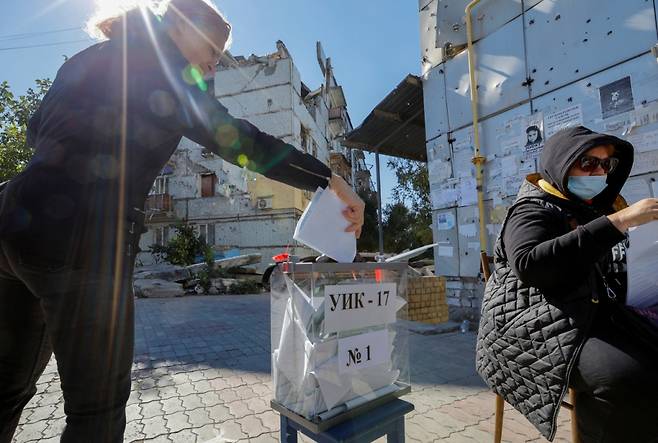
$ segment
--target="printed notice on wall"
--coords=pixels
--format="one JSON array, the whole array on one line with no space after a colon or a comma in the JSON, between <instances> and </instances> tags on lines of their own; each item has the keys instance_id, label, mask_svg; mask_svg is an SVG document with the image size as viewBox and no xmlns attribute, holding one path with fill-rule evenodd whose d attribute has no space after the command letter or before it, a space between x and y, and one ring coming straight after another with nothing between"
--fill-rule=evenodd
<instances>
[{"instance_id":1,"label":"printed notice on wall","mask_svg":"<svg viewBox=\"0 0 658 443\"><path fill-rule=\"evenodd\" d=\"M467 206L472 205L477 203L477 186L475 178L462 178L459 184L459 206Z\"/></svg>"},{"instance_id":2,"label":"printed notice on wall","mask_svg":"<svg viewBox=\"0 0 658 443\"><path fill-rule=\"evenodd\" d=\"M656 150L658 150L658 130L651 131L627 136L627 141L634 145L636 152L646 152Z\"/></svg>"},{"instance_id":3,"label":"printed notice on wall","mask_svg":"<svg viewBox=\"0 0 658 443\"><path fill-rule=\"evenodd\" d=\"M557 132L562 129L574 126L578 126L583 124L583 118L581 105L577 104L547 115L545 116L544 121L545 137L549 138Z\"/></svg>"},{"instance_id":4,"label":"printed notice on wall","mask_svg":"<svg viewBox=\"0 0 658 443\"><path fill-rule=\"evenodd\" d=\"M454 257L454 247L452 246L445 246L439 245L437 249L437 255L440 257Z\"/></svg>"},{"instance_id":5,"label":"printed notice on wall","mask_svg":"<svg viewBox=\"0 0 658 443\"><path fill-rule=\"evenodd\" d=\"M353 372L373 366L380 365L390 360L391 354L391 349L389 345L389 337L388 330L384 329L379 331L356 335L338 340L339 373L346 373Z\"/></svg>"},{"instance_id":6,"label":"printed notice on wall","mask_svg":"<svg viewBox=\"0 0 658 443\"><path fill-rule=\"evenodd\" d=\"M455 217L452 213L447 212L436 215L437 225L437 229L441 231L449 230L455 227Z\"/></svg>"},{"instance_id":7,"label":"printed notice on wall","mask_svg":"<svg viewBox=\"0 0 658 443\"><path fill-rule=\"evenodd\" d=\"M605 119L616 116L620 114L634 110L634 104L631 80L630 76L628 76L603 86L599 90L601 104L602 118Z\"/></svg>"},{"instance_id":8,"label":"printed notice on wall","mask_svg":"<svg viewBox=\"0 0 658 443\"><path fill-rule=\"evenodd\" d=\"M525 131L526 137L526 142L524 148L524 153L526 158L538 158L541 154L544 144L544 128L543 113L537 113L528 117Z\"/></svg>"},{"instance_id":9,"label":"printed notice on wall","mask_svg":"<svg viewBox=\"0 0 658 443\"><path fill-rule=\"evenodd\" d=\"M404 300L397 296L396 285L392 283L383 283L379 284L329 285L324 287L325 299L324 303L325 309L325 333L345 331L395 322L397 310L404 305Z\"/></svg>"}]
</instances>

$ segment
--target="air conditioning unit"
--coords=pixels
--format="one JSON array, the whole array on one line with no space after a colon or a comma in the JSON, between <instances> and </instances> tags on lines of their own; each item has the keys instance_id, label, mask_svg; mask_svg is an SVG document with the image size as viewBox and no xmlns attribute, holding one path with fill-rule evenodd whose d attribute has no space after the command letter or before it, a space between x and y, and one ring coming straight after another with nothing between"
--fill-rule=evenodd
<instances>
[{"instance_id":1,"label":"air conditioning unit","mask_svg":"<svg viewBox=\"0 0 658 443\"><path fill-rule=\"evenodd\" d=\"M257 201L257 208L260 209L271 209L272 207L272 202L271 198L259 198Z\"/></svg>"}]
</instances>

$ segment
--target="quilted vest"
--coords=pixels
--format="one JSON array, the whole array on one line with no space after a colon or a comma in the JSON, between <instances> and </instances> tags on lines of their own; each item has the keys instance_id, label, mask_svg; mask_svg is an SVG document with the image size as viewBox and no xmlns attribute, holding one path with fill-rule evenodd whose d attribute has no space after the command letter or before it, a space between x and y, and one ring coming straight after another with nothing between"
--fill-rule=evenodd
<instances>
[{"instance_id":1,"label":"quilted vest","mask_svg":"<svg viewBox=\"0 0 658 443\"><path fill-rule=\"evenodd\" d=\"M505 253L503 241L503 233L513 208L531 200L559 213L564 220L564 233L572 229L573 217L566 209L550 201L543 192L526 182L521 189L516 202L508 211L494 249L494 270L485 287L476 351L476 369L490 389L519 411L550 441L555 437L557 418L561 403L568 389L568 381L594 316L595 305L591 301L597 287L597 273L593 270L585 282L560 293L546 293L525 284L514 275Z\"/></svg>"}]
</instances>

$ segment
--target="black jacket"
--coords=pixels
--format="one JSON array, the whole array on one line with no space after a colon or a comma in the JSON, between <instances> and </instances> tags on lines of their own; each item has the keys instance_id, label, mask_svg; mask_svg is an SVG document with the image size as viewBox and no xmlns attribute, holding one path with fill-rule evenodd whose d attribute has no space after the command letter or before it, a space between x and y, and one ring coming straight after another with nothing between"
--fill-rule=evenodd
<instances>
[{"instance_id":1,"label":"black jacket","mask_svg":"<svg viewBox=\"0 0 658 443\"><path fill-rule=\"evenodd\" d=\"M617 196L632 169L633 149L629 143L615 137L595 133L583 127L564 129L548 140L542 153L540 173L529 177L523 185L515 203L509 210L494 250L495 270L486 286L478 335L476 363L478 371L490 388L527 417L547 439L552 440L555 434L557 414L581 348L601 312L610 313L621 306L626 277L623 267L613 266L612 248L625 241L625 235L618 231L605 216L621 206ZM613 144L621 165L608 177L608 187L589 204L568 193L567 184L569 168L582 153L600 144Z\"/></svg>"},{"instance_id":2,"label":"black jacket","mask_svg":"<svg viewBox=\"0 0 658 443\"><path fill-rule=\"evenodd\" d=\"M233 118L221 104L206 91L207 85L195 79L181 53L154 17L143 18L140 14L129 14L127 39L118 38L96 44L70 58L60 69L50 89L28 126L28 143L35 148L35 155L25 170L9 183L5 192L4 207L0 209L0 237L14 239L35 254L51 254L46 259L58 259L70 248L93 247L94 239L79 240L84 232L92 230L111 232L124 225L119 221L136 219L153 182L184 136L204 146L231 163L243 165L272 179L306 190L327 186L330 169L320 161L261 131L247 121Z\"/></svg>"}]
</instances>

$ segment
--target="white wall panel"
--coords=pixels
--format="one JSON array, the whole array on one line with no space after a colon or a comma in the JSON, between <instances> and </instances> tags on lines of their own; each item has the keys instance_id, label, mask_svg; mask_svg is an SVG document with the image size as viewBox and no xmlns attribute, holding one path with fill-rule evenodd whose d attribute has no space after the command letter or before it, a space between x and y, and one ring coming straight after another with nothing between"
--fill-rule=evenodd
<instances>
[{"instance_id":1,"label":"white wall panel","mask_svg":"<svg viewBox=\"0 0 658 443\"><path fill-rule=\"evenodd\" d=\"M465 277L475 277L479 274L480 264L479 220L478 211L478 206L470 206L466 207L461 207L457 208L458 229L459 241L459 258L460 262L459 266L460 276Z\"/></svg>"},{"instance_id":2,"label":"white wall panel","mask_svg":"<svg viewBox=\"0 0 658 443\"><path fill-rule=\"evenodd\" d=\"M443 135L425 144L427 145L428 166L428 175L430 185L434 184L434 187L449 179L453 176L452 170L451 151L447 135Z\"/></svg>"},{"instance_id":3,"label":"white wall panel","mask_svg":"<svg viewBox=\"0 0 658 443\"><path fill-rule=\"evenodd\" d=\"M497 0L480 2L473 10L473 24L474 42L488 36L509 22L521 15L521 0ZM447 43L458 45L467 44L465 10L470 0L438 0L438 20L437 47L441 48Z\"/></svg>"},{"instance_id":4,"label":"white wall panel","mask_svg":"<svg viewBox=\"0 0 658 443\"><path fill-rule=\"evenodd\" d=\"M231 95L271 86L289 83L292 81L292 59L278 60L272 67L265 64L258 64L251 66L246 66L239 69L228 69L218 71L215 77L215 84L216 96L221 98L226 95Z\"/></svg>"},{"instance_id":5,"label":"white wall panel","mask_svg":"<svg viewBox=\"0 0 658 443\"><path fill-rule=\"evenodd\" d=\"M524 84L526 77L522 22L520 17L474 45L480 116L482 118L527 100L529 96L528 89ZM472 122L472 118L467 50L445 63L447 103L451 130L458 129Z\"/></svg>"},{"instance_id":6,"label":"white wall panel","mask_svg":"<svg viewBox=\"0 0 658 443\"><path fill-rule=\"evenodd\" d=\"M526 40L529 74L534 80L531 86L531 94L535 97L558 88L577 78L581 78L647 51L656 43L656 32L652 2L643 0L544 0L525 14Z\"/></svg>"},{"instance_id":7,"label":"white wall panel","mask_svg":"<svg viewBox=\"0 0 658 443\"><path fill-rule=\"evenodd\" d=\"M658 143L652 145L651 140L658 137L658 64L652 55L648 54L611 68L546 95L532 101L534 110L543 112L545 118L550 114L569 107L580 106L582 113L582 123L591 129L627 138L636 145L635 166L631 175L636 175L658 170ZM620 106L618 114L610 115L610 103L608 99L607 107L608 115L604 118L601 96L611 90L606 87L627 77L631 78L632 106L629 101ZM623 100L631 100L627 90L621 94ZM647 146L642 146L644 138Z\"/></svg>"},{"instance_id":8,"label":"white wall panel","mask_svg":"<svg viewBox=\"0 0 658 443\"><path fill-rule=\"evenodd\" d=\"M437 47L437 7L439 0L421 0L421 8L419 12L420 37L421 49L421 57L422 73L425 74L431 68L441 63L443 55L442 47Z\"/></svg>"},{"instance_id":9,"label":"white wall panel","mask_svg":"<svg viewBox=\"0 0 658 443\"><path fill-rule=\"evenodd\" d=\"M530 104L524 104L481 122L481 150L487 161L484 167L484 181L485 199L497 200L506 196L516 195L523 178L528 174L536 171L534 160L525 158L523 150L526 140L527 117L530 113Z\"/></svg>"},{"instance_id":10,"label":"white wall panel","mask_svg":"<svg viewBox=\"0 0 658 443\"><path fill-rule=\"evenodd\" d=\"M433 237L438 246L434 248L435 271L436 275L449 276L459 276L459 242L457 230L457 217L455 208L452 208L433 212Z\"/></svg>"},{"instance_id":11,"label":"white wall panel","mask_svg":"<svg viewBox=\"0 0 658 443\"><path fill-rule=\"evenodd\" d=\"M448 115L445 91L445 81L444 64L440 64L430 70L424 75L422 80L423 86L423 95L425 119L425 124L426 140L431 140L436 137L447 132L449 127L448 122Z\"/></svg>"}]
</instances>

